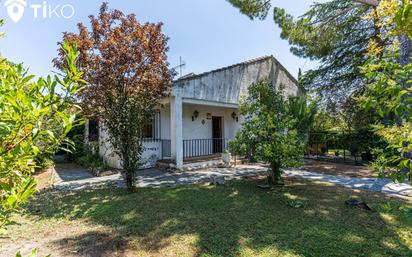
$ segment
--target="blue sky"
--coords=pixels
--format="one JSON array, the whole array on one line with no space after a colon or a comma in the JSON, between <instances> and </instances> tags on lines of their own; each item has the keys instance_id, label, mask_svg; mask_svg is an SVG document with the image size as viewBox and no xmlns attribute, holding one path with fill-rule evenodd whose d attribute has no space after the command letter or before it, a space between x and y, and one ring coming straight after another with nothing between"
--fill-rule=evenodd
<instances>
[{"instance_id":1,"label":"blue sky","mask_svg":"<svg viewBox=\"0 0 412 257\"><path fill-rule=\"evenodd\" d=\"M170 50L168 54L170 63L172 67L179 64L179 59L181 55L187 65L183 73L198 73L240 62L262 56L273 54L290 72L296 76L300 67L306 70L316 65L308 60L298 58L289 52L289 46L287 42L280 39L280 31L274 23L271 11L266 21L252 20L243 15L224 0L118 0L109 2L109 7L119 9L126 13L135 13L140 22L164 22L164 32L170 39L169 44ZM6 0L2 0L0 4L0 17L5 17L5 24L2 30L7 37L0 39L0 51L2 55L14 62L23 62L25 66L30 68L30 73L37 75L47 75L54 69L50 61L56 56L57 42L61 39L62 31L76 31L76 24L81 21L88 25L88 15L97 13L102 1L92 0L48 0L47 4L53 7L71 4L75 10L74 16L70 19L56 18L34 18L33 10L27 7L24 16L18 23L14 23L8 16L4 4ZM312 0L275 0L274 4L283 7L290 13L297 15L303 14L313 2ZM43 0L27 0L27 5L43 3Z\"/></svg>"}]
</instances>

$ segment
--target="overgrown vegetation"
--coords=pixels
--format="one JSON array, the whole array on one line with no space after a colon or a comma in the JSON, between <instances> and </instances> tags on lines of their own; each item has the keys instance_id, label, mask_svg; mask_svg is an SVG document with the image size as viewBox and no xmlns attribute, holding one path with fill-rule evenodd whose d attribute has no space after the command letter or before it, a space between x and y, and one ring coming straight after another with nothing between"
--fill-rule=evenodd
<instances>
[{"instance_id":1,"label":"overgrown vegetation","mask_svg":"<svg viewBox=\"0 0 412 257\"><path fill-rule=\"evenodd\" d=\"M90 145L95 143L90 141L88 145L85 142L85 127L83 123L80 127L79 125L68 134L68 138L72 141L73 145L72 150L67 153L67 160L78 164L90 170L95 176L99 176L103 172L113 169L107 165L99 154L98 143L96 143L96 147L92 150Z\"/></svg>"},{"instance_id":2,"label":"overgrown vegetation","mask_svg":"<svg viewBox=\"0 0 412 257\"><path fill-rule=\"evenodd\" d=\"M384 138L388 144L386 148L378 152L379 156L373 166L378 173L382 176L389 176L395 181L404 182L408 177L412 184L412 115L412 61L409 54L403 52L405 42L412 42L412 33L410 28L412 17L412 3L408 0L396 1L398 0L385 0L380 2L379 6L370 18L378 21L378 24L381 38L396 38L395 42L388 48L382 48L374 41L370 41L369 52L369 60L362 68L364 74L368 81L368 85L367 90L361 99L366 108L376 110L382 119L382 123L376 127L377 134Z\"/></svg>"},{"instance_id":3,"label":"overgrown vegetation","mask_svg":"<svg viewBox=\"0 0 412 257\"><path fill-rule=\"evenodd\" d=\"M73 96L81 90L84 82L81 78L81 73L77 71L76 64L78 56L75 46L64 41L62 49L65 65L65 77L51 76L34 80L34 76L27 74L27 70L23 66L11 63L4 58L0 58L0 228L9 223L10 214L15 211L35 193L36 183L32 176L33 171L37 166L36 157L51 155L58 150L61 145L66 139L67 134L79 121L76 115L79 109L73 102ZM61 94L56 93L59 89Z\"/></svg>"}]
</instances>

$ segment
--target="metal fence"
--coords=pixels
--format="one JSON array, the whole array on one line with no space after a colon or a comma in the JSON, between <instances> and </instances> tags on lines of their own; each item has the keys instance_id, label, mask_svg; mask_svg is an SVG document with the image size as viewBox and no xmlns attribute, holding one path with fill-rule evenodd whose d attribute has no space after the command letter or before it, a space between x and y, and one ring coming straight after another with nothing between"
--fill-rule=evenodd
<instances>
[{"instance_id":1,"label":"metal fence","mask_svg":"<svg viewBox=\"0 0 412 257\"><path fill-rule=\"evenodd\" d=\"M183 154L184 158L191 158L196 157L211 156L211 155L223 153L224 151L228 149L228 144L229 140L227 139L219 138L216 138L212 139L199 139L183 140Z\"/></svg>"},{"instance_id":2,"label":"metal fence","mask_svg":"<svg viewBox=\"0 0 412 257\"><path fill-rule=\"evenodd\" d=\"M372 149L378 147L382 147L383 141L371 130L360 130L358 131L323 131L311 132L309 135L308 144L306 154L307 157L322 159L328 159L348 161L371 161L373 158Z\"/></svg>"}]
</instances>

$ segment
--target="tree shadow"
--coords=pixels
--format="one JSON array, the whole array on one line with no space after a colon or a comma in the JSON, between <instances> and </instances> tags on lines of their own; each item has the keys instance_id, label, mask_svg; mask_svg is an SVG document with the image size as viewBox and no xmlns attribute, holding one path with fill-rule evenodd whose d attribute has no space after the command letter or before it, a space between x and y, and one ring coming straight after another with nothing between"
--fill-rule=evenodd
<instances>
[{"instance_id":1,"label":"tree shadow","mask_svg":"<svg viewBox=\"0 0 412 257\"><path fill-rule=\"evenodd\" d=\"M114 235L107 232L99 232L87 232L78 236L67 237L63 239L57 240L52 242L57 249L60 249L64 252L73 253L73 248L78 253L84 256L104 257L105 256L124 256L124 254L127 250L127 240L125 240L118 235Z\"/></svg>"},{"instance_id":2,"label":"tree shadow","mask_svg":"<svg viewBox=\"0 0 412 257\"><path fill-rule=\"evenodd\" d=\"M196 236L194 256L238 256L249 252L253 255L268 253L269 256L292 254L308 256L412 256L411 241L407 244L399 236L394 225L382 220L380 207L388 201L382 194L366 193L320 183L294 180L287 182L285 187L267 191L257 189L253 182L241 181L230 183L225 186L184 186L175 188L141 189L136 194L129 194L123 189L107 189L73 192L65 195L59 192L42 194L29 208L30 215L35 215L42 219L59 218L84 219L93 224L108 227L114 234L98 234L99 241L106 243L104 247L95 242L96 235L86 234L76 237L69 237L52 243L69 248L78 245L77 251L88 256L110 256L110 253L123 251L131 245L154 256L174 243L172 238L189 235ZM369 212L344 206L344 201L351 196L360 197L379 209L377 212ZM292 208L285 203L285 199L298 199L304 203L304 208ZM412 231L412 222L401 223L403 227ZM87 249L102 249L93 254ZM403 204L401 200L390 200L398 203Z\"/></svg>"}]
</instances>

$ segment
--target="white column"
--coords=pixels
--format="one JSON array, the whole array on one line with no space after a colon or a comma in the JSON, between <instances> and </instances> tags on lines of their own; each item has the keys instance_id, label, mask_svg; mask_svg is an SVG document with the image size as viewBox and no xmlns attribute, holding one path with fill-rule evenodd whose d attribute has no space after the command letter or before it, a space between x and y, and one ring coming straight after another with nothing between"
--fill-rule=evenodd
<instances>
[{"instance_id":1,"label":"white column","mask_svg":"<svg viewBox=\"0 0 412 257\"><path fill-rule=\"evenodd\" d=\"M172 159L174 159L176 164L176 168L180 169L183 165L183 136L182 129L183 131L182 122L182 98L180 94L175 95L177 96L171 96L170 100L171 120L171 151Z\"/></svg>"}]
</instances>

